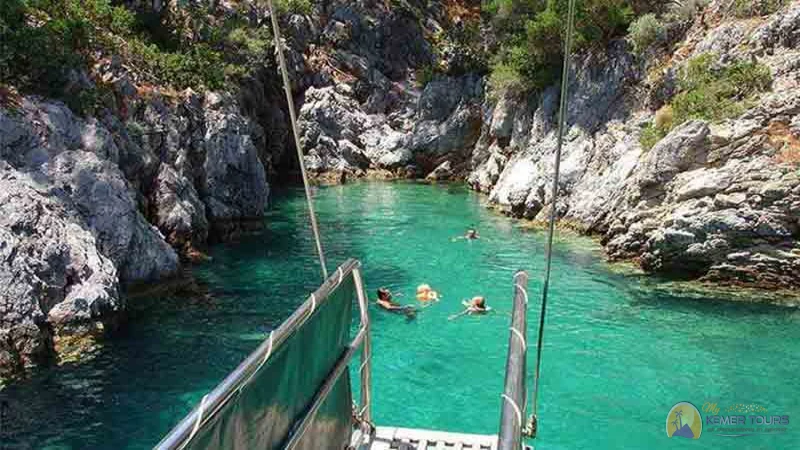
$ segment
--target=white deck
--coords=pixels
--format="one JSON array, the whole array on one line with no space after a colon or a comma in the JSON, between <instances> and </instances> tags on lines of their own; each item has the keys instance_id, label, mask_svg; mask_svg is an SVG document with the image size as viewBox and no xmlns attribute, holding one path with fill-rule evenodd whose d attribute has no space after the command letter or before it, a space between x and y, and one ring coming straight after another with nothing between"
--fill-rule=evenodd
<instances>
[{"instance_id":1,"label":"white deck","mask_svg":"<svg viewBox=\"0 0 800 450\"><path fill-rule=\"evenodd\" d=\"M389 427L377 427L374 439L370 442L360 447L360 450L387 450L391 449L406 450L431 450L435 449L454 450L497 450L497 435L489 435L468 434L416 429Z\"/></svg>"}]
</instances>

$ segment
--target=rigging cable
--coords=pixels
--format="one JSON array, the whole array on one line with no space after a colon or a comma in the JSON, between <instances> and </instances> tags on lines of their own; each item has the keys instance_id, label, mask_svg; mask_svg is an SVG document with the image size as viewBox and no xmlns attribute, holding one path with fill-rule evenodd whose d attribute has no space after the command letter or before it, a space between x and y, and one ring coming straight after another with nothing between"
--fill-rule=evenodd
<instances>
[{"instance_id":1,"label":"rigging cable","mask_svg":"<svg viewBox=\"0 0 800 450\"><path fill-rule=\"evenodd\" d=\"M564 59L561 80L557 144L555 153L554 174L552 186L551 205L546 246L546 263L542 289L542 298L539 325L533 395L533 413L529 427L528 434L535 438L538 419L538 404L537 400L539 389L539 382L546 308L550 279L552 256L552 245L557 212L556 203L558 193L560 162L566 116L569 75L569 68L573 35L575 8L576 0L570 0L567 21L564 52Z\"/></svg>"},{"instance_id":2,"label":"rigging cable","mask_svg":"<svg viewBox=\"0 0 800 450\"><path fill-rule=\"evenodd\" d=\"M273 0L267 0L275 41L276 52L282 76L284 88L290 116L290 120L303 182L312 229L323 277L323 281L327 279L328 275L325 258L313 203L313 201L303 157L293 100L291 89L290 81L283 52L283 41L280 33L277 15L273 6Z\"/></svg>"}]
</instances>

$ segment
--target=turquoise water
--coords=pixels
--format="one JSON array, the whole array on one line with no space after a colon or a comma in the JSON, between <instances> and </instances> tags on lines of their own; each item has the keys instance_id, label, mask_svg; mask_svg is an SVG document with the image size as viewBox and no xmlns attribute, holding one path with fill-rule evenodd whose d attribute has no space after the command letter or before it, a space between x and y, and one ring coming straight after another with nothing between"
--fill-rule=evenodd
<instances>
[{"instance_id":1,"label":"turquoise water","mask_svg":"<svg viewBox=\"0 0 800 450\"><path fill-rule=\"evenodd\" d=\"M723 449L756 448L797 448L800 441L800 314L799 310L676 296L658 288L651 280L613 273L590 240L557 241L544 349L538 449L618 448L653 449L711 445ZM360 183L318 189L316 199L329 264L333 267L350 256L362 259L369 292L383 285L406 295L398 300L410 302L416 285L425 282L442 292L444 300L420 313L413 321L372 308L373 330L374 417L378 424L485 433L497 433L512 293L511 278L516 269L527 269L531 275L530 342L535 342L540 277L543 264L543 235L485 209L481 197L461 187L397 183ZM126 328L82 365L68 364L41 372L0 392L5 411L0 430L0 449L143 449L152 447L185 413L231 369L318 284L319 275L301 189L277 194L264 233L210 249L214 260L193 271L201 290L131 301L131 319ZM672 405L680 401L726 405L751 402L768 408L770 414L791 416L787 434L731 439L704 433L699 441L669 440L665 434L665 419ZM499 314L446 320L460 309L461 299L482 294ZM476 242L450 241L473 223L484 237Z\"/></svg>"}]
</instances>

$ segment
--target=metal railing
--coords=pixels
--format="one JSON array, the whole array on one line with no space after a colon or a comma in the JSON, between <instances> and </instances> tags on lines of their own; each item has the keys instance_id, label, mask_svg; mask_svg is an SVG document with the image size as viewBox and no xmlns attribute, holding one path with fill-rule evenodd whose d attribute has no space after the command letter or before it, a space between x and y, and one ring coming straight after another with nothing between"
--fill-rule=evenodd
<instances>
[{"instance_id":1,"label":"metal railing","mask_svg":"<svg viewBox=\"0 0 800 450\"><path fill-rule=\"evenodd\" d=\"M502 403L500 429L498 436L498 450L520 450L522 446L522 437L526 412L527 397L525 380L526 370L527 341L526 337L527 321L527 291L528 275L523 271L519 271L514 276L514 298L509 340L504 392L502 396Z\"/></svg>"},{"instance_id":2,"label":"metal railing","mask_svg":"<svg viewBox=\"0 0 800 450\"><path fill-rule=\"evenodd\" d=\"M203 402L182 420L155 448L159 450L181 449L191 440L197 427L201 427L211 418L231 399L280 347L286 340L310 318L316 308L323 304L348 276L353 276L360 312L360 325L355 337L337 361L324 383L314 396L306 412L293 429L285 448L292 449L296 447L320 408L358 350L363 346L360 370L361 390L361 404L357 413L364 422L371 423L371 365L370 360L371 350L368 302L360 272L361 263L354 259L349 259L336 270L291 316L272 332L270 339L266 340L253 352L211 392L205 397Z\"/></svg>"}]
</instances>

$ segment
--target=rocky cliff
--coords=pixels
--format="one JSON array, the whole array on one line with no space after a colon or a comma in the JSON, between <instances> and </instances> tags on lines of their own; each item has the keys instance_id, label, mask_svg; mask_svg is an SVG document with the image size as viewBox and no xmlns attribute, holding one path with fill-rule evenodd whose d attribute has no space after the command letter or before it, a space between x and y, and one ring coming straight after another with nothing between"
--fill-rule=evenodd
<instances>
[{"instance_id":1,"label":"rocky cliff","mask_svg":"<svg viewBox=\"0 0 800 450\"><path fill-rule=\"evenodd\" d=\"M563 223L600 236L611 259L634 259L647 271L718 282L793 289L800 283L800 173L796 162L800 159L800 1L789 2L771 16L736 20L722 13L727 1L714 1L700 16L669 31L667 41L651 51L635 56L625 39L574 56L570 78L569 107L557 202L550 197L559 93L556 86L524 95L491 91L484 72L471 65L470 46L452 44L479 23L479 41L471 44L489 52L495 44L491 28L480 20L479 2L357 1L332 0L314 3L311 12L281 16L292 84L297 103L305 164L317 178L368 176L464 180L507 214L541 221L553 207ZM183 261L200 256L203 244L257 226L268 201L270 180L294 167L279 79L270 53L261 57L259 70L226 93L155 86L123 59L103 55L82 82L103 84L113 96L113 105L88 116L77 116L65 104L42 97L20 95L0 88L0 376L48 359L68 342L99 336L118 322L125 312L125 287L174 277ZM769 68L771 85L731 119L712 121L692 119L677 125L648 148L641 139L679 90L678 76L695 57L710 54L721 68L739 61L754 61ZM241 2L215 2L219 16L236 15ZM266 24L266 11L253 8L247 20Z\"/></svg>"},{"instance_id":2,"label":"rocky cliff","mask_svg":"<svg viewBox=\"0 0 800 450\"><path fill-rule=\"evenodd\" d=\"M800 2L789 2L771 16L739 19L728 14L732 2L716 0L690 21L672 26L666 43L646 54L634 55L629 43L618 39L603 51L583 52L573 57L567 123L557 203L552 201L550 189L556 143L557 86L526 95L489 95L485 79L472 73L436 76L423 86L408 67L418 67L430 57L422 39L441 28L459 26L460 19L437 9L426 13L427 20L404 30L405 45L395 51L412 51L416 59L403 54L389 57L371 51L393 45L382 30L390 30L401 19L373 4L371 9L333 3L325 21L318 22L317 48L335 48L329 85L307 89L300 116L306 164L318 173L345 172L359 176L374 170L395 177L424 177L430 180L464 179L475 189L488 194L491 202L510 215L543 221L554 206L561 221L588 233L599 235L611 259L635 260L645 271L723 283L790 289L800 285L800 176L796 155L800 152L799 103L800 55L797 49L800 32ZM768 91L747 102L743 112L723 121L690 120L679 125L648 149L640 141L657 111L678 93L677 76L694 59L708 54L720 68L743 60L768 67L772 77ZM397 67L386 67L387 62L403 62Z\"/></svg>"},{"instance_id":3,"label":"rocky cliff","mask_svg":"<svg viewBox=\"0 0 800 450\"><path fill-rule=\"evenodd\" d=\"M775 288L796 289L800 282L800 168L790 156L798 151L800 100L800 53L797 49L800 32L800 3L794 2L770 17L740 20L721 18L720 6L726 2L714 2L667 54L635 59L622 42L611 46L606 54L576 57L570 84L569 110L557 201L554 207L550 192L556 141L557 91L548 89L536 99L503 99L490 107L492 117L472 155L473 169L467 180L475 189L489 193L490 200L512 215L543 221L555 206L559 218L586 232L600 235L611 259L634 259L647 271L720 282ZM739 116L718 122L691 120L678 126L648 150L640 144L640 136L653 119L653 106L664 103L665 84L691 59L710 52L720 65L733 61L757 61L769 68L773 78L770 91L757 98Z\"/></svg>"},{"instance_id":4,"label":"rocky cliff","mask_svg":"<svg viewBox=\"0 0 800 450\"><path fill-rule=\"evenodd\" d=\"M140 92L123 72L108 71L109 81L116 84L121 108L91 119L78 117L62 103L31 97L12 97L0 111L0 291L0 368L7 374L49 358L60 341L76 342L77 338L94 338L115 324L125 309L124 286L157 282L177 275L182 255L192 259L209 237L222 238L263 215L269 193L266 171L254 141L264 136L263 129L241 114L238 102L228 94L184 92L168 97L158 92Z\"/></svg>"}]
</instances>

